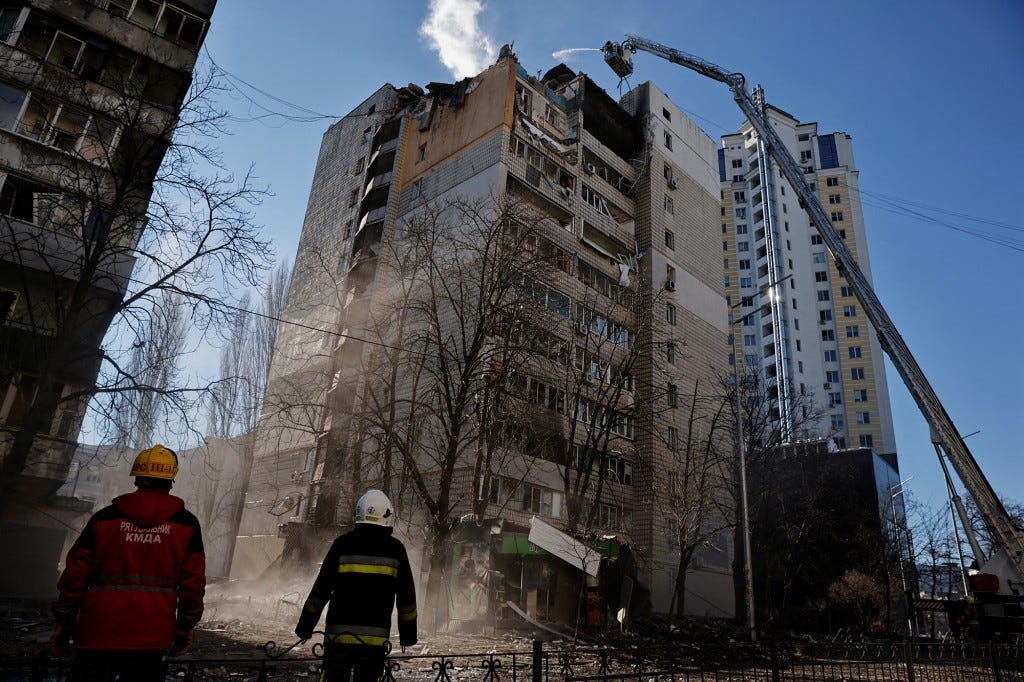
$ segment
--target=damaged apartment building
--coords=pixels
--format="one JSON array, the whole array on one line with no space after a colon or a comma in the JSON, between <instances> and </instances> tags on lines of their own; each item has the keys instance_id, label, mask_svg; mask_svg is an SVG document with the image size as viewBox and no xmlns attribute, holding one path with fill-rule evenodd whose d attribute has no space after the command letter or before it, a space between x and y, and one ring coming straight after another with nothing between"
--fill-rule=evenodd
<instances>
[{"instance_id":1,"label":"damaged apartment building","mask_svg":"<svg viewBox=\"0 0 1024 682\"><path fill-rule=\"evenodd\" d=\"M711 390L726 372L727 308L721 289L717 147L657 86L645 82L617 102L585 75L560 64L539 79L530 76L506 47L493 67L458 83L382 87L328 130L322 142L269 381L233 567L234 575L255 577L295 553L320 557L296 538L325 537L350 524L353 502L365 487L382 486L397 500L399 529L424 573L430 560L424 538L430 519L417 486L400 482L404 466L379 459L384 436L369 437L359 418L382 407L372 402L368 383L380 379L374 358L412 345L394 316L383 333L375 313L391 305L404 284L402 258L416 219L444 202L493 202L512 196L538 217L529 246L551 264L543 278L522 276L523 302L545 357L519 367L504 393L534 409L533 422L567 437L574 422L599 421L608 427L601 451L572 438L553 453L531 450L514 437L502 440L482 477L470 459L424 480L427 488L448 480L452 542L446 569L452 619L498 622L519 610L535 619L565 622L576 612L551 587L568 572L577 571L587 599L587 622L597 624L615 606L637 611L649 592L649 612L667 614L674 604L682 527L693 515L684 506L705 493L704 525L711 527L729 516L731 493L690 490L692 441L714 439L702 401L691 411L692 394ZM723 530L701 542L687 573L685 603L690 614L732 616L731 533ZM585 469L594 461L600 486L570 491L565 467ZM585 498L586 520L567 528L571 494ZM474 374L476 395L504 368L494 361ZM397 372L391 380L398 395L423 378ZM629 353L628 377L608 369ZM471 431L481 418L479 406L464 416ZM615 379L620 389L605 400L600 390ZM571 557L574 547L590 547L596 557Z\"/></svg>"},{"instance_id":2,"label":"damaged apartment building","mask_svg":"<svg viewBox=\"0 0 1024 682\"><path fill-rule=\"evenodd\" d=\"M216 0L0 0L0 450L4 471L0 505L0 536L13 554L0 570L0 592L7 594L51 595L67 527L91 508L91 502L54 495L68 477L89 394L94 389L102 359L101 343L128 285L153 183L190 84L199 49L207 31Z\"/></svg>"}]
</instances>

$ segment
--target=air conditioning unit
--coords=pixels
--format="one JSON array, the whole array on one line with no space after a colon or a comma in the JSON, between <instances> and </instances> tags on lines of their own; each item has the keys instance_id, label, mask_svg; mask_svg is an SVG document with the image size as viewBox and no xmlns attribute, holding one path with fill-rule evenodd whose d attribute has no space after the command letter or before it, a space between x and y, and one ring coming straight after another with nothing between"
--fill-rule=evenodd
<instances>
[{"instance_id":1,"label":"air conditioning unit","mask_svg":"<svg viewBox=\"0 0 1024 682\"><path fill-rule=\"evenodd\" d=\"M594 378L589 372L585 372L582 376L582 383L589 385L594 383Z\"/></svg>"},{"instance_id":2,"label":"air conditioning unit","mask_svg":"<svg viewBox=\"0 0 1024 682\"><path fill-rule=\"evenodd\" d=\"M669 178L667 184L668 188L673 190L678 188L678 184L677 180L673 177Z\"/></svg>"},{"instance_id":3,"label":"air conditioning unit","mask_svg":"<svg viewBox=\"0 0 1024 682\"><path fill-rule=\"evenodd\" d=\"M823 384L823 388L826 390L830 390L831 388L831 384L827 382Z\"/></svg>"},{"instance_id":4,"label":"air conditioning unit","mask_svg":"<svg viewBox=\"0 0 1024 682\"><path fill-rule=\"evenodd\" d=\"M560 191L563 196L563 197L568 198L572 195L572 189L569 187L562 187L561 186Z\"/></svg>"},{"instance_id":5,"label":"air conditioning unit","mask_svg":"<svg viewBox=\"0 0 1024 682\"><path fill-rule=\"evenodd\" d=\"M665 282L665 289L670 292L674 292L676 289L676 284L674 279L667 279Z\"/></svg>"},{"instance_id":6,"label":"air conditioning unit","mask_svg":"<svg viewBox=\"0 0 1024 682\"><path fill-rule=\"evenodd\" d=\"M576 328L577 333L582 334L580 335L585 335L589 333L589 324L585 321L581 321L577 323Z\"/></svg>"},{"instance_id":7,"label":"air conditioning unit","mask_svg":"<svg viewBox=\"0 0 1024 682\"><path fill-rule=\"evenodd\" d=\"M591 163L587 163L584 165L584 169L587 174L591 175L595 174L597 169L595 165Z\"/></svg>"},{"instance_id":8,"label":"air conditioning unit","mask_svg":"<svg viewBox=\"0 0 1024 682\"><path fill-rule=\"evenodd\" d=\"M293 471L290 478L292 482L302 482L307 472L308 471Z\"/></svg>"}]
</instances>

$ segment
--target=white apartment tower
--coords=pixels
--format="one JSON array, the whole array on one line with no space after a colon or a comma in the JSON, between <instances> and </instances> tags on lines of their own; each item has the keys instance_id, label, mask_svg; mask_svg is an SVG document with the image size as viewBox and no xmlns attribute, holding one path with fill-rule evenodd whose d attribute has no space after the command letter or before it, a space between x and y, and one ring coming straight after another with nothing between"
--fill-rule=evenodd
<instances>
[{"instance_id":1,"label":"white apartment tower","mask_svg":"<svg viewBox=\"0 0 1024 682\"><path fill-rule=\"evenodd\" d=\"M721 231L725 290L735 333L731 339L730 364L760 374L779 395L778 419L787 440L828 437L838 449L865 447L887 455L896 451L882 352L875 333L849 286L843 279L795 192L774 164L748 122L735 134L723 136L718 160L721 185ZM805 177L870 281L871 270L851 137L843 132L820 134L816 123L802 123L783 111L768 105L766 115L794 158L804 167Z\"/></svg>"}]
</instances>

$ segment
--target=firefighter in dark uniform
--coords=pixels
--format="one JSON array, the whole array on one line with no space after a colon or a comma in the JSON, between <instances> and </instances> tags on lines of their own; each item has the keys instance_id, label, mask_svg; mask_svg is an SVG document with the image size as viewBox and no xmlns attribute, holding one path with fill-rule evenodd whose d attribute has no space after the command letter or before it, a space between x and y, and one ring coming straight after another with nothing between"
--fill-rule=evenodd
<instances>
[{"instance_id":1,"label":"firefighter in dark uniform","mask_svg":"<svg viewBox=\"0 0 1024 682\"><path fill-rule=\"evenodd\" d=\"M168 493L179 468L176 453L160 444L139 452L130 471L138 491L115 498L112 504L94 514L69 552L58 585L59 596L52 606L56 624L51 643L52 652L62 657L74 652L72 680L164 680L163 655L180 655L190 651L194 627L202 616L205 585L205 555L198 519L184 508L183 500Z\"/></svg>"},{"instance_id":2,"label":"firefighter in dark uniform","mask_svg":"<svg viewBox=\"0 0 1024 682\"><path fill-rule=\"evenodd\" d=\"M389 637L393 611L397 603L400 644L403 648L417 643L416 601L414 581L406 550L402 542L392 536L395 513L390 501L383 491L373 489L366 492L356 504L353 530L337 538L326 555L295 630L296 635L305 641L311 637L324 607L329 604L326 620L325 661L322 681L335 682L376 682L381 675Z\"/></svg>"}]
</instances>

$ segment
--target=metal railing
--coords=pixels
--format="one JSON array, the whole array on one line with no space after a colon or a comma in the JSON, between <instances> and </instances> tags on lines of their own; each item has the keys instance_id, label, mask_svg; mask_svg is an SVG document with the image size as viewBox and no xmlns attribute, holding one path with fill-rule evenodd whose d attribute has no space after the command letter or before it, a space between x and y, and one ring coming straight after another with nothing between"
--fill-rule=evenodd
<instances>
[{"instance_id":1,"label":"metal railing","mask_svg":"<svg viewBox=\"0 0 1024 682\"><path fill-rule=\"evenodd\" d=\"M849 682L1024 682L1024 646L890 643L808 643L716 644L678 643L624 648L552 646L535 641L531 650L437 655L397 654L385 649L380 682L597 682L728 681L772 682L826 680L843 680ZM292 653L298 643L283 649L269 641L260 657L187 658L167 659L164 663L164 679L187 682L222 680L262 682L290 679L318 679L324 663L324 646L317 642L311 655L296 656ZM0 681L27 680L34 682L64 682L71 672L71 661L44 656L0 659ZM103 680L109 664L77 669Z\"/></svg>"}]
</instances>

